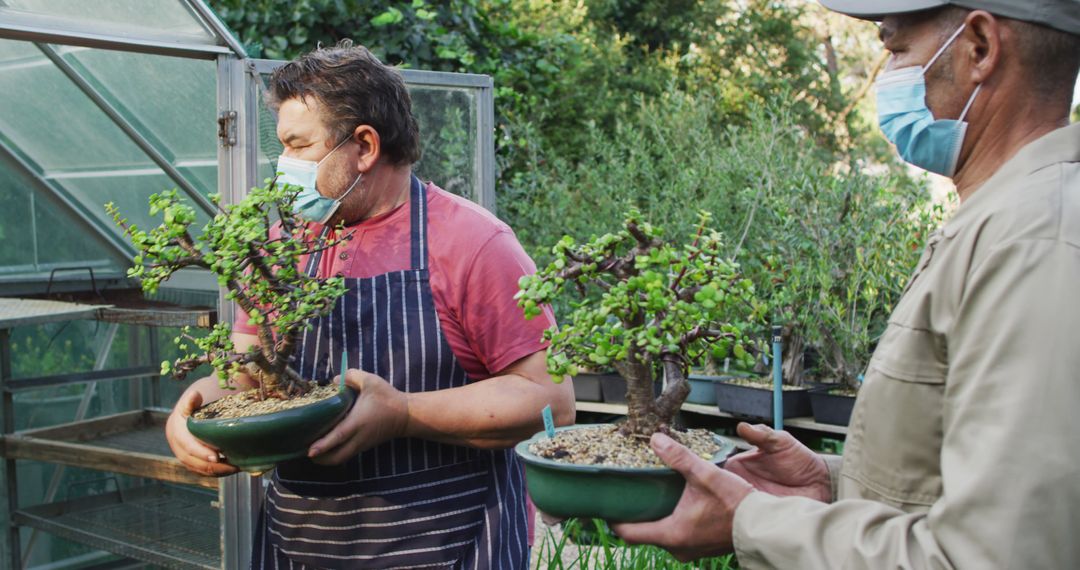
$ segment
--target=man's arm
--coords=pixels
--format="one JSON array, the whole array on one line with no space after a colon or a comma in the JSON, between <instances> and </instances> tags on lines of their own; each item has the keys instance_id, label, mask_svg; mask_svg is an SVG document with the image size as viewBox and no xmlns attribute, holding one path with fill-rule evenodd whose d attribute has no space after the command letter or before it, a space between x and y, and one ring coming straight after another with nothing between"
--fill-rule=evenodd
<instances>
[{"instance_id":1,"label":"man's arm","mask_svg":"<svg viewBox=\"0 0 1080 570\"><path fill-rule=\"evenodd\" d=\"M572 381L568 378L558 385L547 372L545 351L538 351L515 362L492 378L449 390L409 394L410 421L406 435L449 443L484 448L503 448L511 446L544 429L540 411L547 405L551 406L556 425L568 425L574 423L576 411Z\"/></svg>"},{"instance_id":2,"label":"man's arm","mask_svg":"<svg viewBox=\"0 0 1080 570\"><path fill-rule=\"evenodd\" d=\"M311 445L308 455L319 464L338 464L354 454L396 437L413 437L481 448L504 448L509 447L543 429L541 410L550 404L557 425L572 424L576 415L572 382L568 379L560 384L554 383L546 372L545 351L538 351L515 362L494 377L455 388L417 393L400 392L379 376L353 369L346 373L346 382L360 393L349 415L330 432Z\"/></svg>"}]
</instances>

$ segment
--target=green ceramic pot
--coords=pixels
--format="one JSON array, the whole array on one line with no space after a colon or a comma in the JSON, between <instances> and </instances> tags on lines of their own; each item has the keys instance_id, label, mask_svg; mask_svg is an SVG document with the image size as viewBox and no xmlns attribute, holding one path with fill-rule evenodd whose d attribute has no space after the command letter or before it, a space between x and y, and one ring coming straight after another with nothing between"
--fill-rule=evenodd
<instances>
[{"instance_id":1,"label":"green ceramic pot","mask_svg":"<svg viewBox=\"0 0 1080 570\"><path fill-rule=\"evenodd\" d=\"M276 464L287 460L305 456L311 443L329 431L348 411L355 399L355 392L351 388L339 391L336 395L305 406L261 415L238 418L219 418L200 420L188 417L188 430L197 438L219 449L225 456L228 462L244 471L259 474L273 468Z\"/></svg>"},{"instance_id":2,"label":"green ceramic pot","mask_svg":"<svg viewBox=\"0 0 1080 570\"><path fill-rule=\"evenodd\" d=\"M599 518L612 521L629 522L656 520L669 515L674 509L683 492L685 481L682 475L667 467L639 468L567 464L541 457L529 451L528 447L532 442L548 437L544 431L518 444L514 450L525 464L528 493L538 509L548 514L559 517ZM735 448L734 443L719 436L714 436L721 448L710 460L719 466ZM559 428L557 431L595 426L584 424Z\"/></svg>"}]
</instances>

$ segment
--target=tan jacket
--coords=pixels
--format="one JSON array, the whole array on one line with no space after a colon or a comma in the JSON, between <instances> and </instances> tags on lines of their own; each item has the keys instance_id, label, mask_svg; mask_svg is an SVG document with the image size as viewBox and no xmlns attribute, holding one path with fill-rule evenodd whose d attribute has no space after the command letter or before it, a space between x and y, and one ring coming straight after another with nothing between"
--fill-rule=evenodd
<instances>
[{"instance_id":1,"label":"tan jacket","mask_svg":"<svg viewBox=\"0 0 1080 570\"><path fill-rule=\"evenodd\" d=\"M1080 569L1080 125L1070 125L1029 144L965 201L948 224L933 234L911 280L871 360L854 410L841 468L834 472L835 503L827 504L800 498L779 498L755 491L736 509L734 543L742 567L796 569L976 568Z\"/></svg>"}]
</instances>

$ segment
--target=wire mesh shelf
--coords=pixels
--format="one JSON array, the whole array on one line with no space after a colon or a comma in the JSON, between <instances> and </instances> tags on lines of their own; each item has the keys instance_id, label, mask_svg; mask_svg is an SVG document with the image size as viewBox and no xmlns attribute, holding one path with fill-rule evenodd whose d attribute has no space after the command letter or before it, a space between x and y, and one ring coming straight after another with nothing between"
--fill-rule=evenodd
<instances>
[{"instance_id":1,"label":"wire mesh shelf","mask_svg":"<svg viewBox=\"0 0 1080 570\"><path fill-rule=\"evenodd\" d=\"M152 484L142 487L21 509L13 514L15 522L122 556L173 569L219 569L221 565L218 509L214 505L217 495L201 490L162 484Z\"/></svg>"}]
</instances>

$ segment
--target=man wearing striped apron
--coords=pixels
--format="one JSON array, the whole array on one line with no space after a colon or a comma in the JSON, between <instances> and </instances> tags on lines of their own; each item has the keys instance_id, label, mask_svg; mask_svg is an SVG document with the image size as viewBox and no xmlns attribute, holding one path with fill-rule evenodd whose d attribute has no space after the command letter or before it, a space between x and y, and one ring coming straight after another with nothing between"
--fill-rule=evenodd
<instances>
[{"instance_id":1,"label":"man wearing striped apron","mask_svg":"<svg viewBox=\"0 0 1080 570\"><path fill-rule=\"evenodd\" d=\"M518 278L536 270L509 228L483 209L412 175L411 166L419 157L418 131L403 80L363 48L347 45L317 50L279 69L271 79L270 96L279 113L278 135L286 149L277 166L286 180L305 187L296 204L312 229L332 238L351 233L351 239L306 258L301 269L319 277L343 276L348 289L330 314L313 322L294 356L294 369L306 378L329 382L340 374L340 353L347 353L346 382L360 394L346 418L311 447L308 458L281 464L271 478L255 536L252 568L525 568L528 562L529 518L522 469L510 447L543 427L540 410L550 403L560 424L573 422L573 386L553 383L546 372L542 334L554 317L526 321L513 298ZM186 431L184 420L199 403L221 396L213 378L197 381L180 399L166 429L175 454L192 470L220 476L236 470ZM239 351L256 341L253 329L240 317L234 333Z\"/></svg>"}]
</instances>

